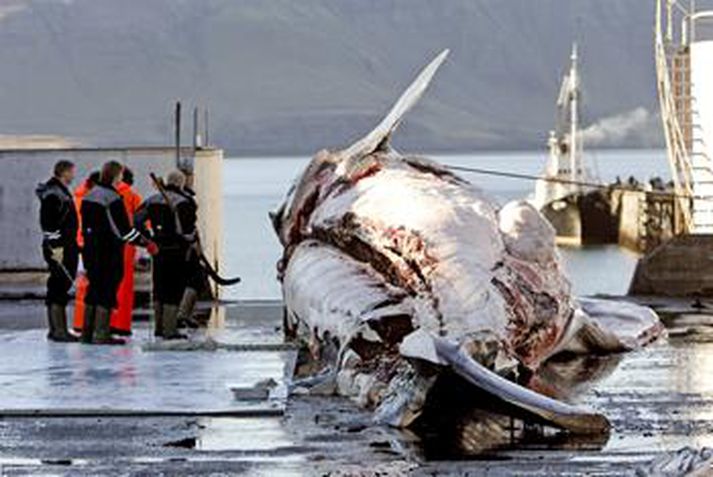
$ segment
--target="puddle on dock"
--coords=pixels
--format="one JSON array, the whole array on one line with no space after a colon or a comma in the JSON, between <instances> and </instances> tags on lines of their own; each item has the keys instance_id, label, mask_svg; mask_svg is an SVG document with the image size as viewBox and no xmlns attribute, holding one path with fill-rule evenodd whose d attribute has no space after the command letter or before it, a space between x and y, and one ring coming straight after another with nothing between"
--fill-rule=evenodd
<instances>
[{"instance_id":1,"label":"puddle on dock","mask_svg":"<svg viewBox=\"0 0 713 477\"><path fill-rule=\"evenodd\" d=\"M198 425L199 429L193 444L194 449L204 451L227 451L231 450L252 451L274 451L281 448L291 447L295 445L293 439L288 433L278 418L269 419L259 418L208 418L199 420Z\"/></svg>"},{"instance_id":2,"label":"puddle on dock","mask_svg":"<svg viewBox=\"0 0 713 477\"><path fill-rule=\"evenodd\" d=\"M282 464L300 465L309 460L312 449L299 442L299 437L284 425L283 419L277 418L218 418L199 418L192 427L195 431L193 435L164 443L162 447L176 451L189 462L211 461L217 458L227 461L261 463L278 462Z\"/></svg>"},{"instance_id":3,"label":"puddle on dock","mask_svg":"<svg viewBox=\"0 0 713 477\"><path fill-rule=\"evenodd\" d=\"M134 331L128 345L119 347L86 346L79 343L53 343L46 340L46 332L43 328L21 329L11 327L0 329L0 383L5 391L0 403L0 409L9 415L32 413L40 415L64 415L81 412L85 408L98 414L118 410L125 414L138 413L206 413L269 410L274 409L273 402L236 400L232 388L248 388L261 381L270 380L281 386L291 362L293 351L277 350L261 350L248 353L212 352L147 352L142 347L154 340L148 322L134 322ZM193 334L192 339L199 341L209 338L228 344L255 343L274 344L283 338L274 328L274 323L280 323L279 308L271 307L248 313L240 309L231 309L228 318L225 308L217 306L209 327ZM10 309L24 312L28 308L43 310L39 302L33 307L24 305ZM24 315L18 313L16 320L21 321ZM284 392L279 403L284 407Z\"/></svg>"}]
</instances>

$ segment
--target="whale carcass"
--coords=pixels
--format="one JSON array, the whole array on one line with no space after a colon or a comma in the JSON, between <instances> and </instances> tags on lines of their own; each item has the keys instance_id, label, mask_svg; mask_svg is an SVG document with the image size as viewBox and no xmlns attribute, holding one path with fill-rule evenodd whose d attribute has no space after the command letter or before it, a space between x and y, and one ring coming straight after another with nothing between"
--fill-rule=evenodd
<instances>
[{"instance_id":1,"label":"whale carcass","mask_svg":"<svg viewBox=\"0 0 713 477\"><path fill-rule=\"evenodd\" d=\"M281 207L271 216L284 252L278 266L286 310L285 325L287 333L303 341L308 354L301 367L302 374L332 378L336 392L356 399L359 403L374 410L378 420L396 426L409 426L419 415L439 375L447 370L474 386L545 421L576 432L597 432L608 428L606 417L558 401L516 383L523 370L535 370L550 357L562 353L614 352L632 349L654 340L663 330L655 313L643 307L574 298L554 245L555 231L537 210L526 202L511 202L500 209L479 189L435 161L398 153L389 146L389 139L406 112L415 104L449 52L444 51L423 70L374 131L344 150L318 152L298 178Z\"/></svg>"}]
</instances>

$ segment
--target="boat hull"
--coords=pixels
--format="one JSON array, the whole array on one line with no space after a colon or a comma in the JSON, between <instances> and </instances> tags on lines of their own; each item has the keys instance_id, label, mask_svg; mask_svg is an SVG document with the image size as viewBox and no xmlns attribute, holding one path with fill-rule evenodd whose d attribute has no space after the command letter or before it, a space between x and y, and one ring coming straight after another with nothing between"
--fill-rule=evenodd
<instances>
[{"instance_id":1,"label":"boat hull","mask_svg":"<svg viewBox=\"0 0 713 477\"><path fill-rule=\"evenodd\" d=\"M607 194L600 191L595 191L587 193L572 194L558 200L545 204L541 211L556 230L556 241L557 245L573 246L607 244L614 244L618 242L618 221L616 215L612 213L610 201Z\"/></svg>"},{"instance_id":2,"label":"boat hull","mask_svg":"<svg viewBox=\"0 0 713 477\"><path fill-rule=\"evenodd\" d=\"M550 202L543 207L541 211L554 228L556 232L556 243L559 245L572 246L578 246L582 245L582 227L580 210L575 196L571 195L562 199Z\"/></svg>"}]
</instances>

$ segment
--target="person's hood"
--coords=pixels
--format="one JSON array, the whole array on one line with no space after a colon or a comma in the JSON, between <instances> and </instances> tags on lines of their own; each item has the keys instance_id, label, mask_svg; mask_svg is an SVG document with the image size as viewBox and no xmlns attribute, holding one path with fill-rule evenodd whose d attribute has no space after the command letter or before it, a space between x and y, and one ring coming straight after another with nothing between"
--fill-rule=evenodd
<instances>
[{"instance_id":1,"label":"person's hood","mask_svg":"<svg viewBox=\"0 0 713 477\"><path fill-rule=\"evenodd\" d=\"M57 178L53 177L47 181L43 183L39 183L35 189L35 193L41 201L51 189L57 187L63 190L66 190L66 188Z\"/></svg>"},{"instance_id":2,"label":"person's hood","mask_svg":"<svg viewBox=\"0 0 713 477\"><path fill-rule=\"evenodd\" d=\"M167 191L171 191L182 195L185 193L183 189L175 185L171 184L167 184L165 187L165 188Z\"/></svg>"},{"instance_id":3,"label":"person's hood","mask_svg":"<svg viewBox=\"0 0 713 477\"><path fill-rule=\"evenodd\" d=\"M46 183L39 183L36 188L35 191L36 196L41 200L43 199L49 188L48 184Z\"/></svg>"}]
</instances>

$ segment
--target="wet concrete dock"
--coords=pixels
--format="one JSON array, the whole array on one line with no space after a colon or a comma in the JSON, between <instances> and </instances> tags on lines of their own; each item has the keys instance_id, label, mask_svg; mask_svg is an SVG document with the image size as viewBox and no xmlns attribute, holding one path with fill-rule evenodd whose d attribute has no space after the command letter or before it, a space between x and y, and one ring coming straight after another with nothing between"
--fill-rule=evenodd
<instances>
[{"instance_id":1,"label":"wet concrete dock","mask_svg":"<svg viewBox=\"0 0 713 477\"><path fill-rule=\"evenodd\" d=\"M564 399L591 406L606 414L614 425L610 435L582 438L527 425L508 417L476 410L469 411L444 434L403 432L372 425L368 414L341 398L294 397L285 402L277 394L271 402L242 402L234 400L230 387L247 387L269 377L281 383L292 352L273 345L280 344L280 308L275 302L249 302L227 307L216 328L206 332L217 343L263 345L263 351L230 350L158 351L145 347L151 340L147 322L138 323L130 346L122 348L51 344L43 340L44 313L39 301L0 303L0 382L3 396L0 400L0 475L143 475L155 473L193 475L632 475L658 455L687 446L713 446L713 314L667 303L665 317L672 336L636 353L550 364L541 374L541 379ZM71 415L70 409L92 410L85 415ZM35 409L43 412L37 417L26 411ZM275 412L248 414L249 409ZM122 409L122 415L112 415L111 410Z\"/></svg>"}]
</instances>

